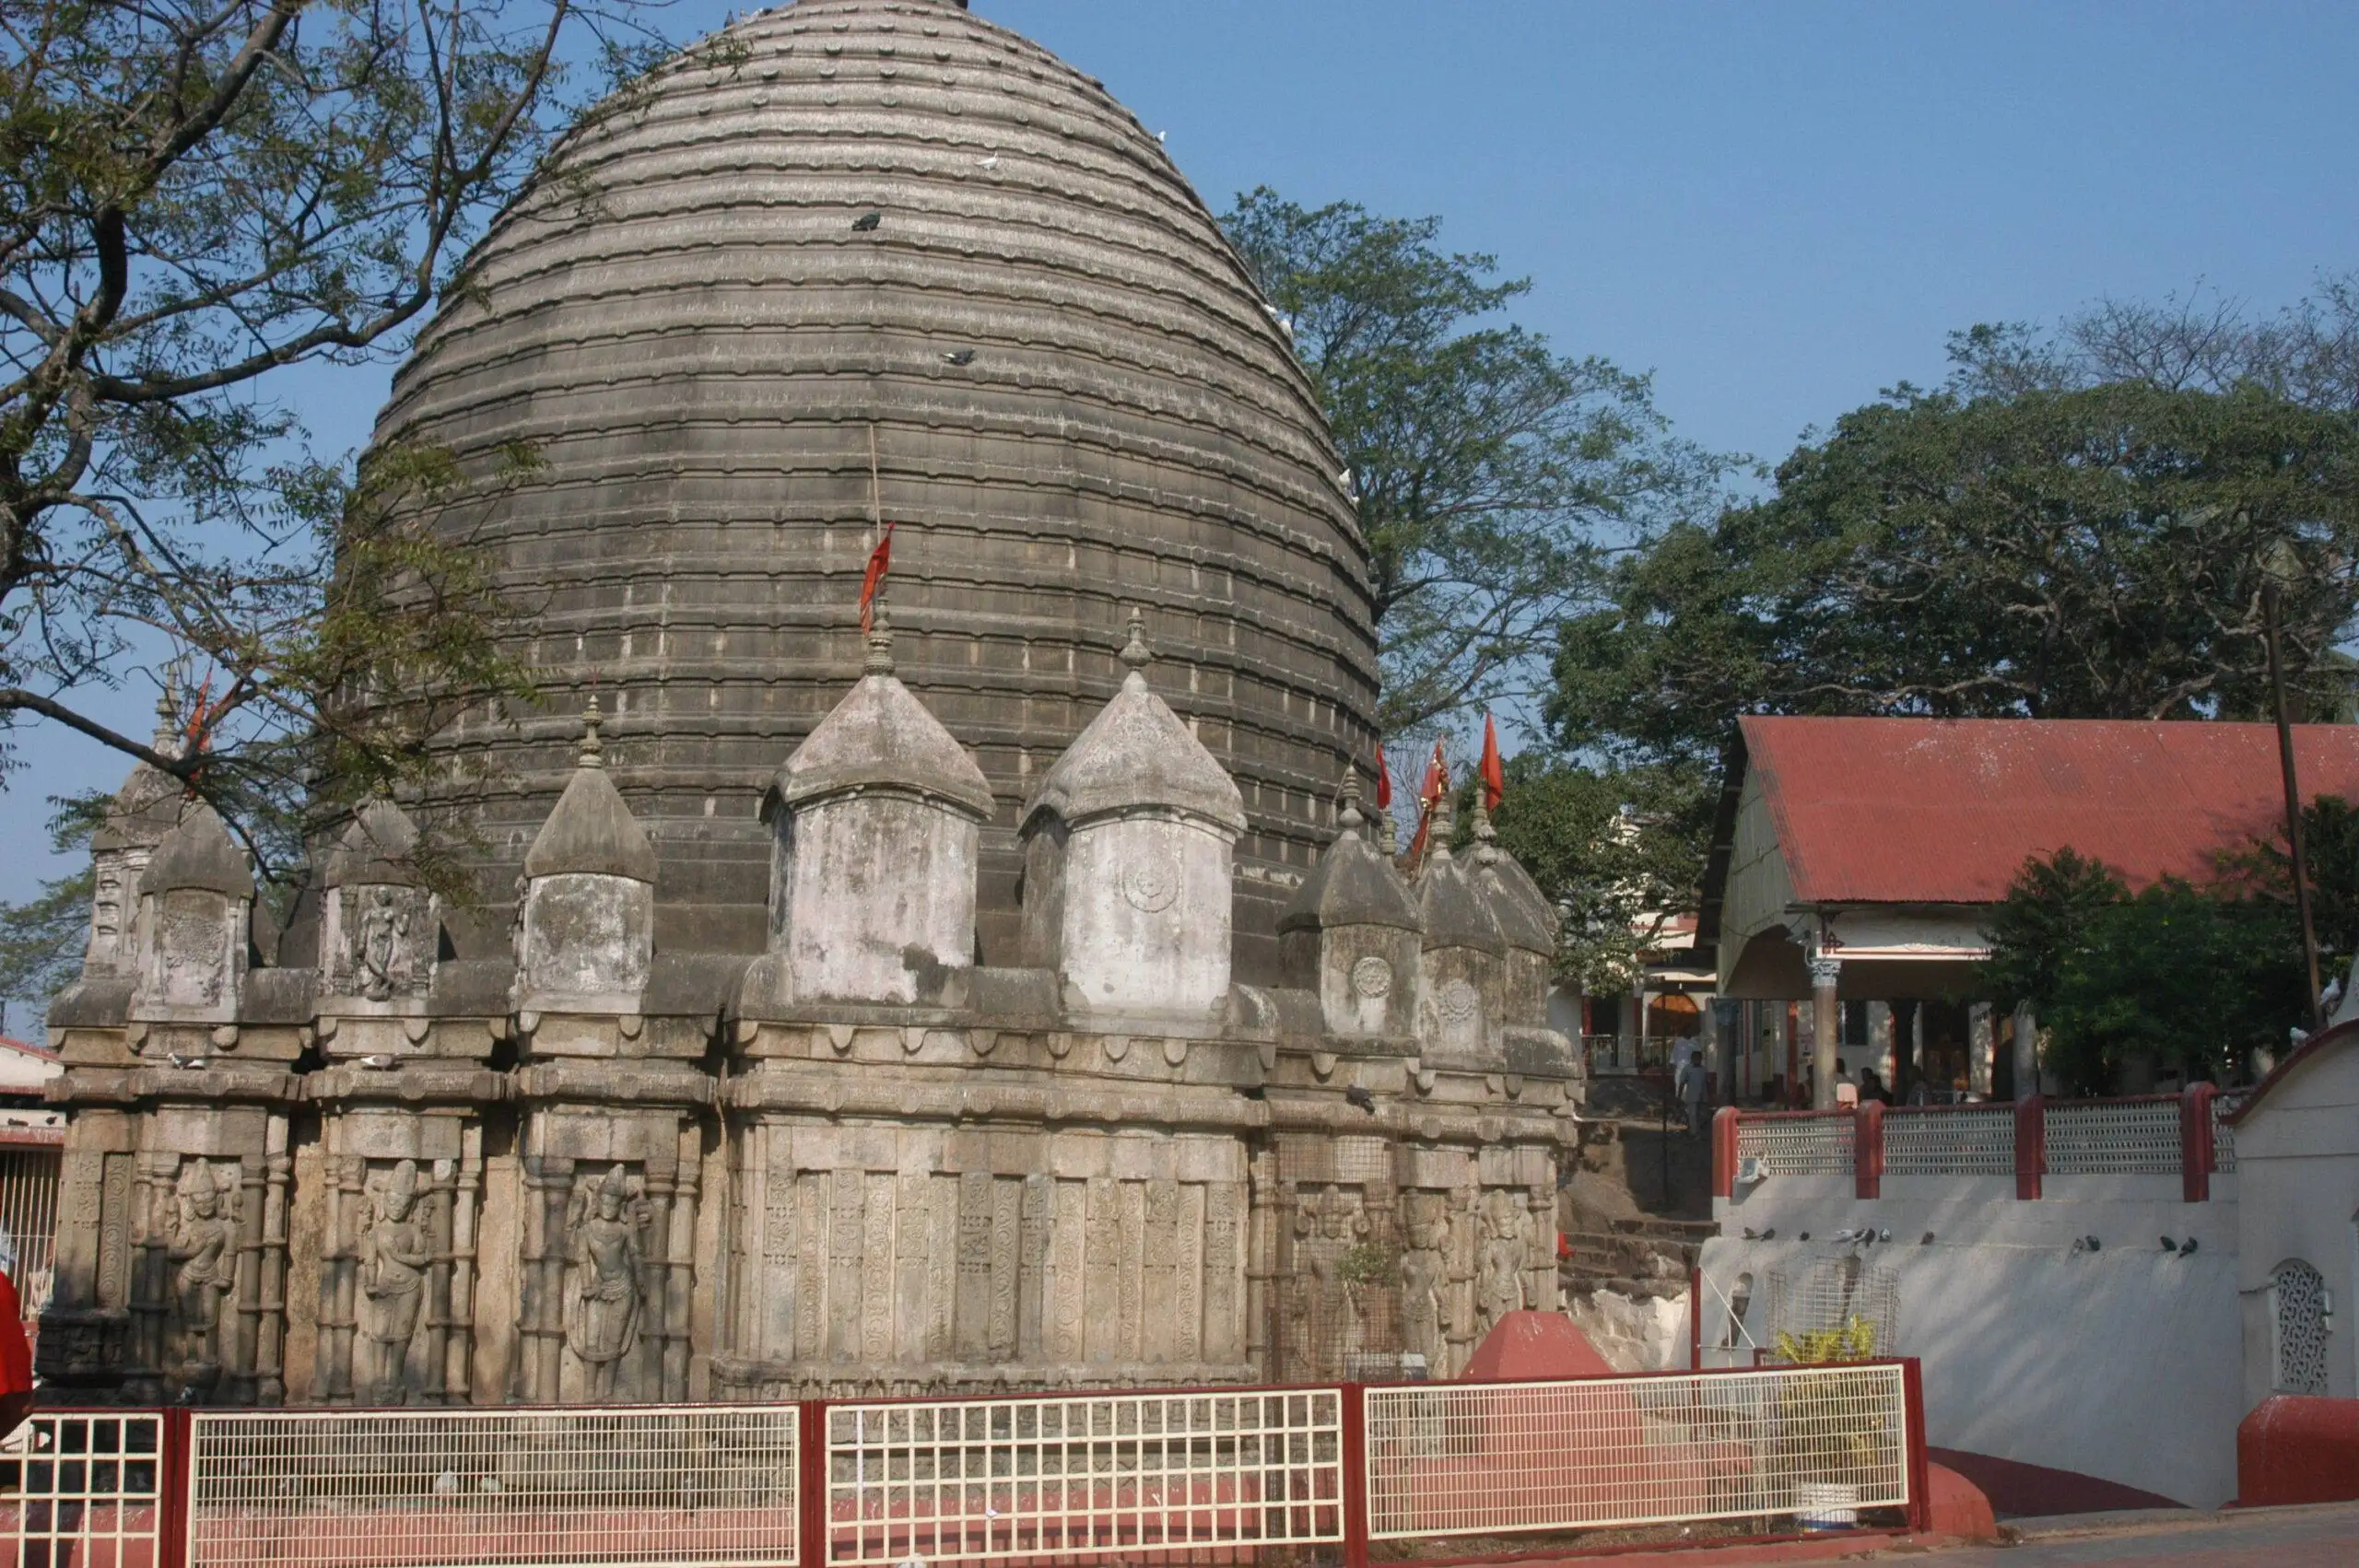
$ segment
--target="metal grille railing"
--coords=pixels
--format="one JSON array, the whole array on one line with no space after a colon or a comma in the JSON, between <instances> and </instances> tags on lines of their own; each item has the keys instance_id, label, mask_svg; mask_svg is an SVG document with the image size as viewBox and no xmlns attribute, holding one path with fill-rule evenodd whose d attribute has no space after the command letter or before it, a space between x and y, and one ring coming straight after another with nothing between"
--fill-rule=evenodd
<instances>
[{"instance_id":1,"label":"metal grille railing","mask_svg":"<svg viewBox=\"0 0 2359 1568\"><path fill-rule=\"evenodd\" d=\"M4 1560L21 1568L158 1568L162 1525L162 1415L156 1412L115 1414L74 1412L35 1414L0 1443L0 1541L18 1542L18 1551Z\"/></svg>"},{"instance_id":2,"label":"metal grille railing","mask_svg":"<svg viewBox=\"0 0 2359 1568\"><path fill-rule=\"evenodd\" d=\"M2051 1174L2123 1175L2128 1174L2178 1175L2182 1167L2182 1110L2177 1095L2120 1100L2050 1103L2045 1109L2045 1169Z\"/></svg>"},{"instance_id":3,"label":"metal grille railing","mask_svg":"<svg viewBox=\"0 0 2359 1568\"><path fill-rule=\"evenodd\" d=\"M690 1563L742 1568L783 1568L797 1562L797 1407L643 1407L517 1410L450 1409L198 1413L194 1419L189 1528L192 1568L319 1568L364 1562L377 1568Z\"/></svg>"},{"instance_id":4,"label":"metal grille railing","mask_svg":"<svg viewBox=\"0 0 2359 1568\"><path fill-rule=\"evenodd\" d=\"M2249 1091L2234 1094L2215 1094L2211 1103L2212 1131L2213 1153L2213 1170L2215 1174L2234 1174L2236 1170L2236 1129L2225 1119L2243 1105Z\"/></svg>"},{"instance_id":5,"label":"metal grille railing","mask_svg":"<svg viewBox=\"0 0 2359 1568\"><path fill-rule=\"evenodd\" d=\"M25 1322L29 1329L48 1303L51 1289L53 1251L62 1148L51 1146L0 1146L0 1227L12 1241L16 1258L13 1279L21 1300Z\"/></svg>"},{"instance_id":6,"label":"metal grille railing","mask_svg":"<svg viewBox=\"0 0 2359 1568\"><path fill-rule=\"evenodd\" d=\"M1951 1107L1890 1107L1883 1115L1884 1170L1886 1175L2012 1175L2015 1168L2015 1111L2011 1105Z\"/></svg>"},{"instance_id":7,"label":"metal grille railing","mask_svg":"<svg viewBox=\"0 0 2359 1568\"><path fill-rule=\"evenodd\" d=\"M1739 1161L1755 1160L1763 1175L1849 1175L1854 1171L1855 1123L1850 1111L1745 1116L1739 1123L1738 1153Z\"/></svg>"},{"instance_id":8,"label":"metal grille railing","mask_svg":"<svg viewBox=\"0 0 2359 1568\"><path fill-rule=\"evenodd\" d=\"M1097 1394L1062 1398L832 1405L827 1410L829 1567L1038 1557L1074 1557L1341 1542L1343 1536L1342 1392L1335 1388L1244 1392Z\"/></svg>"},{"instance_id":9,"label":"metal grille railing","mask_svg":"<svg viewBox=\"0 0 2359 1568\"><path fill-rule=\"evenodd\" d=\"M1902 1366L1878 1363L1570 1382L1386 1387L1367 1392L1367 1487L1370 1539L1537 1532L1904 1506L1908 1503L1909 1436Z\"/></svg>"}]
</instances>

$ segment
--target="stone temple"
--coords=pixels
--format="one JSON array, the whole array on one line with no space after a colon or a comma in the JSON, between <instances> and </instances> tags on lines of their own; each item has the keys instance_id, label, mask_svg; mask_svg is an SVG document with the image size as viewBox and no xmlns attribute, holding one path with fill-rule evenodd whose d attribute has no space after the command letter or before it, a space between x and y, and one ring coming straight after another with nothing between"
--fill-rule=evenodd
<instances>
[{"instance_id":1,"label":"stone temple","mask_svg":"<svg viewBox=\"0 0 2359 1568\"><path fill-rule=\"evenodd\" d=\"M1151 135L1093 80L947 0L805 0L733 24L588 118L490 232L398 381L379 438L435 442L479 474L520 442L541 461L460 522L499 573L544 696L529 712L480 705L440 737L448 789L372 804L315 853L288 929L267 929L246 858L214 811L136 768L93 846L98 888L84 973L51 1010L71 1125L41 1372L72 1398L253 1404L589 1402L1283 1380L1459 1365L1501 1313L1555 1305L1555 1184L1581 1090L1570 1042L1544 1027L1554 914L1486 829L1403 875L1358 803L1377 682L1364 544L1308 379L1213 218ZM416 869L420 825L464 818L481 895L444 900ZM854 611L876 505L897 526L885 613L864 637Z\"/></svg>"}]
</instances>

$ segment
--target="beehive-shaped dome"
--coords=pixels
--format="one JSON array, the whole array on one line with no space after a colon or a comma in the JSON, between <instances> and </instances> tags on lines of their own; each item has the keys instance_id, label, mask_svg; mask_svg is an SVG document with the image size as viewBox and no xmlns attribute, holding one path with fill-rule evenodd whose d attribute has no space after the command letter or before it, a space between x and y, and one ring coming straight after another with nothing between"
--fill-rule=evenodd
<instances>
[{"instance_id":1,"label":"beehive-shaped dome","mask_svg":"<svg viewBox=\"0 0 2359 1568\"><path fill-rule=\"evenodd\" d=\"M861 669L854 602L871 542L871 462L895 536L891 589L901 675L981 763L997 801L985 834L980 921L987 962L1014 951L1016 811L1046 768L1120 685L1124 605L1152 612L1171 701L1240 785L1251 825L1238 848L1239 977L1274 973L1273 919L1332 827L1325 781L1369 747L1376 675L1365 552L1311 385L1210 213L1149 133L1094 80L948 0L805 0L734 23L602 106L555 151L531 190L492 228L397 382L379 436L442 444L480 474L508 442L529 444L541 466L464 523L491 551L547 701L537 714L470 713L438 743L493 764L497 792L476 809L496 899L571 772L572 716L592 685L607 697L612 774L657 848L660 947L759 951L769 850L756 811L772 772ZM505 911L488 910L464 946L497 951Z\"/></svg>"}]
</instances>

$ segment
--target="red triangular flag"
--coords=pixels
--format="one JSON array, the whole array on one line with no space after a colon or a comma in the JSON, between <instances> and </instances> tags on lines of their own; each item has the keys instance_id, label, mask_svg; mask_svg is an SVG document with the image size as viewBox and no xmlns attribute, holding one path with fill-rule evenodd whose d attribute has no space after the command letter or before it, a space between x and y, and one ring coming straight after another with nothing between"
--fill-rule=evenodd
<instances>
[{"instance_id":1,"label":"red triangular flag","mask_svg":"<svg viewBox=\"0 0 2359 1568\"><path fill-rule=\"evenodd\" d=\"M1391 807L1392 792L1388 766L1380 742L1376 746L1376 788L1375 803L1379 812Z\"/></svg>"},{"instance_id":2,"label":"red triangular flag","mask_svg":"<svg viewBox=\"0 0 2359 1568\"><path fill-rule=\"evenodd\" d=\"M884 525L883 533L869 557L859 599L859 623L863 634L866 635L872 628L874 599L889 567L891 540L895 523L888 522Z\"/></svg>"},{"instance_id":3,"label":"red triangular flag","mask_svg":"<svg viewBox=\"0 0 2359 1568\"><path fill-rule=\"evenodd\" d=\"M1503 798L1505 786L1503 766L1499 754L1495 724L1491 716L1486 712L1484 747L1480 767L1485 810L1491 812L1496 811Z\"/></svg>"}]
</instances>

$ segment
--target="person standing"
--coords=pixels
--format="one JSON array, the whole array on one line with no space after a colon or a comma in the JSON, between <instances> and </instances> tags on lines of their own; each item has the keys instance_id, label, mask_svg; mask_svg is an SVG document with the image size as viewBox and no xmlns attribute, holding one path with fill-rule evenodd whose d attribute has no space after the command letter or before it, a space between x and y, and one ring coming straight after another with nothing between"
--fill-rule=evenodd
<instances>
[{"instance_id":1,"label":"person standing","mask_svg":"<svg viewBox=\"0 0 2359 1568\"><path fill-rule=\"evenodd\" d=\"M1699 1053L1691 1047L1684 1051L1674 1079L1674 1088L1683 1109L1687 1129L1690 1135L1700 1136L1702 1131L1703 1108L1708 1075Z\"/></svg>"}]
</instances>

